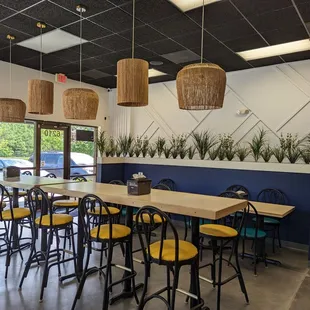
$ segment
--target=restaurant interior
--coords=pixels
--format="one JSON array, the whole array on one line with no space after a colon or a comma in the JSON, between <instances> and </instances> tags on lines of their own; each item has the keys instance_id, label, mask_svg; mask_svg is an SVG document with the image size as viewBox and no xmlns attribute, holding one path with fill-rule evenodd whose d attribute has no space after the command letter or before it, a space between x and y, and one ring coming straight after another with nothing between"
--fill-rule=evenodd
<instances>
[{"instance_id":1,"label":"restaurant interior","mask_svg":"<svg viewBox=\"0 0 310 310\"><path fill-rule=\"evenodd\" d=\"M310 170L310 0L0 0L0 309L50 310L55 309L184 310L309 310L310 212L309 198Z\"/></svg>"}]
</instances>

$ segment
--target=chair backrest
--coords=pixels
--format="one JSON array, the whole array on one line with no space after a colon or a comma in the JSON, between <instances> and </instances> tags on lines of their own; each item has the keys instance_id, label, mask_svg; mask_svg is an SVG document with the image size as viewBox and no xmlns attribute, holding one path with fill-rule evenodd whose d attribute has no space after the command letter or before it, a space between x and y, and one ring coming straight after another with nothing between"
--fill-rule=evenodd
<instances>
[{"instance_id":1,"label":"chair backrest","mask_svg":"<svg viewBox=\"0 0 310 310\"><path fill-rule=\"evenodd\" d=\"M229 191L240 192L238 193L241 197L241 193L243 192L245 193L242 198L246 199L250 199L250 194L248 189L242 185L239 185L235 184L237 185L232 185L227 188L226 191Z\"/></svg>"},{"instance_id":2,"label":"chair backrest","mask_svg":"<svg viewBox=\"0 0 310 310\"><path fill-rule=\"evenodd\" d=\"M47 195L42 189L37 187L34 187L28 191L28 203L31 213L33 222L35 222L36 218L38 217L40 218L39 222L39 226L41 226L43 216L42 212L41 207L45 207L47 211L47 214L50 218L50 222L52 226L53 224L53 210L51 201L49 200Z\"/></svg>"},{"instance_id":3,"label":"chair backrest","mask_svg":"<svg viewBox=\"0 0 310 310\"><path fill-rule=\"evenodd\" d=\"M159 183L159 184L156 185L151 188L153 189L164 190L171 191L171 188L168 186L164 184Z\"/></svg>"},{"instance_id":4,"label":"chair backrest","mask_svg":"<svg viewBox=\"0 0 310 310\"><path fill-rule=\"evenodd\" d=\"M260 192L259 193L257 197L257 201L269 203L280 204L285 204L287 203L287 199L284 193L277 189L267 188L265 189L264 189Z\"/></svg>"},{"instance_id":5,"label":"chair backrest","mask_svg":"<svg viewBox=\"0 0 310 310\"><path fill-rule=\"evenodd\" d=\"M23 175L27 175L32 176L32 175L31 171L25 171L21 174Z\"/></svg>"},{"instance_id":6,"label":"chair backrest","mask_svg":"<svg viewBox=\"0 0 310 310\"><path fill-rule=\"evenodd\" d=\"M109 182L109 184L120 185L125 185L123 181L119 180L113 180Z\"/></svg>"},{"instance_id":7,"label":"chair backrest","mask_svg":"<svg viewBox=\"0 0 310 310\"><path fill-rule=\"evenodd\" d=\"M220 195L219 193L219 197L232 198L237 199L241 199L244 197L242 197L237 193L234 191L230 190L226 190L226 191L221 193Z\"/></svg>"},{"instance_id":8,"label":"chair backrest","mask_svg":"<svg viewBox=\"0 0 310 310\"><path fill-rule=\"evenodd\" d=\"M161 179L158 184L163 184L169 187L170 189L170 190L174 191L176 190L176 186L175 182L171 179L167 178L163 178L165 179Z\"/></svg>"},{"instance_id":9,"label":"chair backrest","mask_svg":"<svg viewBox=\"0 0 310 310\"><path fill-rule=\"evenodd\" d=\"M155 207L151 206L144 206L138 210L136 216L137 230L145 262L151 260L150 254L150 246L153 242L152 241L152 236L151 232L159 226L160 228L160 233L158 233L156 237L156 241L160 241L160 246L158 264L160 265L162 262L163 246L163 241L167 239L166 235L168 228L171 229L173 237L168 239L174 239L175 245L175 264L177 264L179 260L179 239L177 231L168 215L159 209ZM164 223L162 225L158 225L158 219L160 223ZM155 217L160 217L158 218L155 222Z\"/></svg>"},{"instance_id":10,"label":"chair backrest","mask_svg":"<svg viewBox=\"0 0 310 310\"><path fill-rule=\"evenodd\" d=\"M110 237L109 242L109 246L113 246L110 243L112 240L111 235L112 237L112 230L113 218L106 203L101 200L98 196L92 194L88 194L81 199L79 206L79 213L80 219L82 223L83 228L86 242L92 241L99 241L99 237L100 229L97 230L97 234L94 240L94 238L90 236L90 230L92 226L92 222L91 215L88 211L95 207L99 207L99 212L96 216L99 224L105 223L105 224L109 225L109 235Z\"/></svg>"},{"instance_id":11,"label":"chair backrest","mask_svg":"<svg viewBox=\"0 0 310 310\"><path fill-rule=\"evenodd\" d=\"M241 230L243 227L244 231L244 235L246 235L247 228L248 229L254 229L254 238L257 239L258 232L260 224L258 218L259 220L259 216L257 211L255 207L248 201L247 207L244 211L244 217L243 222L240 228ZM254 222L254 228L253 226L253 222L251 219L253 218L253 214L255 216L257 220L255 221Z\"/></svg>"},{"instance_id":12,"label":"chair backrest","mask_svg":"<svg viewBox=\"0 0 310 310\"><path fill-rule=\"evenodd\" d=\"M53 173L49 173L44 177L51 178L57 178L57 176Z\"/></svg>"},{"instance_id":13,"label":"chair backrest","mask_svg":"<svg viewBox=\"0 0 310 310\"><path fill-rule=\"evenodd\" d=\"M73 180L79 182L87 182L87 179L83 176L75 176L71 178Z\"/></svg>"},{"instance_id":14,"label":"chair backrest","mask_svg":"<svg viewBox=\"0 0 310 310\"><path fill-rule=\"evenodd\" d=\"M13 205L12 196L10 196L8 191L4 186L0 184L0 221L4 220L3 219L3 215L2 214L5 209L9 208L11 215L11 217L14 221ZM2 207L4 206L5 203L6 205L6 207Z\"/></svg>"}]
</instances>

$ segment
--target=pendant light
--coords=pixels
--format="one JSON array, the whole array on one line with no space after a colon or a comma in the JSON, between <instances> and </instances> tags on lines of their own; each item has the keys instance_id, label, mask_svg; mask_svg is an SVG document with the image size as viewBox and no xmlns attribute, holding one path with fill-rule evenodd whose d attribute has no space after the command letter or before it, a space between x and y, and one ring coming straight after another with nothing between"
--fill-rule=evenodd
<instances>
[{"instance_id":1,"label":"pendant light","mask_svg":"<svg viewBox=\"0 0 310 310\"><path fill-rule=\"evenodd\" d=\"M178 72L176 82L179 106L180 109L189 110L209 110L222 108L224 99L226 83L226 74L224 70L216 64L210 63L203 63L203 50L205 7L203 0L202 13L202 22L201 45L201 62L198 64L193 64L186 66Z\"/></svg>"},{"instance_id":2,"label":"pendant light","mask_svg":"<svg viewBox=\"0 0 310 310\"><path fill-rule=\"evenodd\" d=\"M121 106L130 107L139 107L148 105L148 73L149 65L147 61L140 59L134 59L135 21L135 0L133 0L133 16L132 39L132 58L119 60L117 64L117 104Z\"/></svg>"},{"instance_id":3,"label":"pendant light","mask_svg":"<svg viewBox=\"0 0 310 310\"><path fill-rule=\"evenodd\" d=\"M37 22L37 26L40 30L40 79L34 79L28 81L28 113L32 114L47 115L53 114L54 96L54 85L51 81L42 80L42 51L43 47L42 40L43 31L46 27L46 24L42 22Z\"/></svg>"},{"instance_id":4,"label":"pendant light","mask_svg":"<svg viewBox=\"0 0 310 310\"><path fill-rule=\"evenodd\" d=\"M15 38L15 37L11 35L7 35L7 38L10 42L10 98L0 98L0 122L4 122L23 123L25 118L26 108L26 107L25 103L21 100L12 98L12 42Z\"/></svg>"},{"instance_id":5,"label":"pendant light","mask_svg":"<svg viewBox=\"0 0 310 310\"><path fill-rule=\"evenodd\" d=\"M68 89L64 91L62 99L63 103L63 107L64 115L66 119L84 120L95 120L97 115L98 108L99 102L99 98L98 94L94 91L90 89L85 88L81 88L82 68L82 13L86 12L86 7L82 5L77 5L76 9L80 14L80 88L74 88Z\"/></svg>"}]
</instances>

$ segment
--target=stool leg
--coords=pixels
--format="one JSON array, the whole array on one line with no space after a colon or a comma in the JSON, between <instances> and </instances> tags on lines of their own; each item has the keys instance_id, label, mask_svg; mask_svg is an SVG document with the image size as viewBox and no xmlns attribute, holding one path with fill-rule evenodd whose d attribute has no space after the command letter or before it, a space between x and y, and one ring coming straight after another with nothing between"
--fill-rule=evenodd
<instances>
[{"instance_id":1,"label":"stool leg","mask_svg":"<svg viewBox=\"0 0 310 310\"><path fill-rule=\"evenodd\" d=\"M103 303L102 310L106 310L108 309L109 301L109 295L110 291L108 288L109 280L111 277L111 265L113 253L113 244L109 242L108 246L108 250L106 270L106 275L104 283L103 298Z\"/></svg>"},{"instance_id":2,"label":"stool leg","mask_svg":"<svg viewBox=\"0 0 310 310\"><path fill-rule=\"evenodd\" d=\"M130 259L130 268L134 274L134 264L133 260L132 245L132 237L130 241L130 254L131 252ZM132 286L133 292L137 305L139 305L139 300L136 292L135 277L133 277L132 280Z\"/></svg>"},{"instance_id":3,"label":"stool leg","mask_svg":"<svg viewBox=\"0 0 310 310\"><path fill-rule=\"evenodd\" d=\"M58 231L58 229L55 229L56 242L57 258L58 275L59 278L61 276L60 261L60 257L61 257L59 245L60 241ZM67 228L64 229L67 230Z\"/></svg>"},{"instance_id":4,"label":"stool leg","mask_svg":"<svg viewBox=\"0 0 310 310\"><path fill-rule=\"evenodd\" d=\"M139 302L138 310L143 310L144 306L145 297L147 293L148 287L148 283L149 273L148 275L149 270L148 266L150 263L149 261L145 261L144 267L145 265L144 280L144 285L142 295L140 299L140 304Z\"/></svg>"},{"instance_id":5,"label":"stool leg","mask_svg":"<svg viewBox=\"0 0 310 310\"><path fill-rule=\"evenodd\" d=\"M254 274L256 277L257 273L257 241L258 240L254 239Z\"/></svg>"},{"instance_id":6,"label":"stool leg","mask_svg":"<svg viewBox=\"0 0 310 310\"><path fill-rule=\"evenodd\" d=\"M5 273L5 280L7 279L8 271L8 269L10 265L11 253L12 249L11 248L13 236L14 227L14 223L12 222L10 226L9 239L7 245L6 261L5 266L6 266Z\"/></svg>"},{"instance_id":7,"label":"stool leg","mask_svg":"<svg viewBox=\"0 0 310 310\"><path fill-rule=\"evenodd\" d=\"M215 285L216 281L216 263L215 265L216 258L217 242L216 240L211 240L212 246L213 264L212 262L211 269L211 277L213 281L213 286L215 289L216 283Z\"/></svg>"},{"instance_id":8,"label":"stool leg","mask_svg":"<svg viewBox=\"0 0 310 310\"><path fill-rule=\"evenodd\" d=\"M77 268L77 264L76 253L75 244L74 235L73 224L70 225L71 240L72 238L71 244L72 242L72 249L73 257L74 267L75 273L77 277L77 280L80 281L79 276L78 270Z\"/></svg>"},{"instance_id":9,"label":"stool leg","mask_svg":"<svg viewBox=\"0 0 310 310\"><path fill-rule=\"evenodd\" d=\"M273 253L275 253L275 246L276 232L276 228L275 226L272 232L273 236L272 234L272 241Z\"/></svg>"},{"instance_id":10,"label":"stool leg","mask_svg":"<svg viewBox=\"0 0 310 310\"><path fill-rule=\"evenodd\" d=\"M170 274L170 269L168 265L166 266L167 280L167 301L170 306L171 304L171 289Z\"/></svg>"},{"instance_id":11,"label":"stool leg","mask_svg":"<svg viewBox=\"0 0 310 310\"><path fill-rule=\"evenodd\" d=\"M64 250L66 250L66 246L67 238L68 231L69 230L65 229L64 239L64 243L63 246ZM64 260L65 258L65 251L63 251L62 259Z\"/></svg>"},{"instance_id":12,"label":"stool leg","mask_svg":"<svg viewBox=\"0 0 310 310\"><path fill-rule=\"evenodd\" d=\"M180 268L177 266L176 265L174 272L174 277L172 289L170 309L173 310L175 309L175 303L176 291L178 287L179 277Z\"/></svg>"},{"instance_id":13,"label":"stool leg","mask_svg":"<svg viewBox=\"0 0 310 310\"><path fill-rule=\"evenodd\" d=\"M217 300L217 310L220 310L221 294L221 289L222 283L221 285L222 273L222 265L223 247L223 243L221 239L220 245L219 260L218 259L219 263L218 278L218 283Z\"/></svg>"},{"instance_id":14,"label":"stool leg","mask_svg":"<svg viewBox=\"0 0 310 310\"><path fill-rule=\"evenodd\" d=\"M277 228L277 234L278 238L279 248L282 248L280 234L280 225L278 225Z\"/></svg>"}]
</instances>

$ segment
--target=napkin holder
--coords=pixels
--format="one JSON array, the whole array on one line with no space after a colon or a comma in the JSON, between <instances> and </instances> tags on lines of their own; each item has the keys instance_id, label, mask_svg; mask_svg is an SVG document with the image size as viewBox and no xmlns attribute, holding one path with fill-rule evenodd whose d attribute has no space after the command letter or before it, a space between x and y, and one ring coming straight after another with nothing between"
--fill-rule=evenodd
<instances>
[{"instance_id":1,"label":"napkin holder","mask_svg":"<svg viewBox=\"0 0 310 310\"><path fill-rule=\"evenodd\" d=\"M9 166L5 168L3 168L3 178L13 178L20 177L20 168L15 166Z\"/></svg>"},{"instance_id":2,"label":"napkin holder","mask_svg":"<svg viewBox=\"0 0 310 310\"><path fill-rule=\"evenodd\" d=\"M138 179L131 179L127 181L127 190L129 195L145 195L150 194L151 190L151 184L153 182L149 179L145 178L142 178Z\"/></svg>"}]
</instances>

